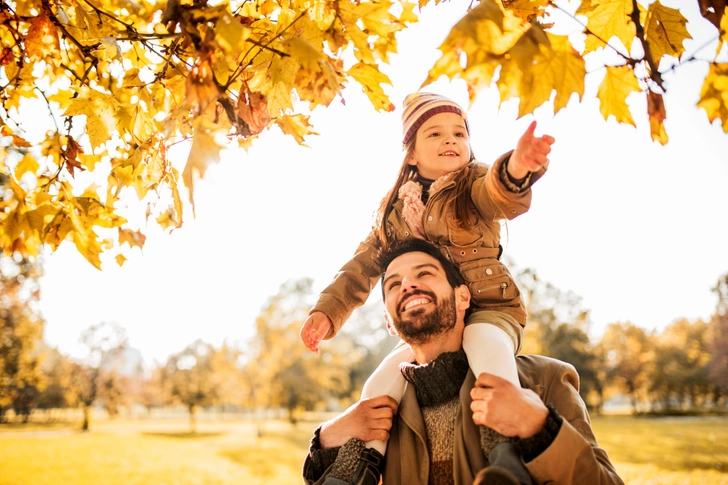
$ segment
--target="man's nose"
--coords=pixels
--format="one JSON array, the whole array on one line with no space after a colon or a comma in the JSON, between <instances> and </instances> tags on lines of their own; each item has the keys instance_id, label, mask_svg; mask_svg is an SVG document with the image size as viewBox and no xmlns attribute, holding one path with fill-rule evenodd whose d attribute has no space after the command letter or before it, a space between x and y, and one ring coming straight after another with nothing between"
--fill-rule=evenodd
<instances>
[{"instance_id":1,"label":"man's nose","mask_svg":"<svg viewBox=\"0 0 728 485\"><path fill-rule=\"evenodd\" d=\"M401 284L401 291L404 295L405 294L417 288L417 283L415 279L413 278L408 277L404 277Z\"/></svg>"}]
</instances>

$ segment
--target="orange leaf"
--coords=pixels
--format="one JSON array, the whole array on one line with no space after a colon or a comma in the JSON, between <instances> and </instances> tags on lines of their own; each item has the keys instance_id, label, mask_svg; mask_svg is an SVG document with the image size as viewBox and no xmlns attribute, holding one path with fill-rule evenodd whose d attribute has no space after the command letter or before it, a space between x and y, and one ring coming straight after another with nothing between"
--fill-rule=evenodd
<instances>
[{"instance_id":1,"label":"orange leaf","mask_svg":"<svg viewBox=\"0 0 728 485\"><path fill-rule=\"evenodd\" d=\"M241 90L241 94L238 101L238 114L248 125L252 135L257 135L267 126L270 121L270 117L268 109L266 96L259 92L248 93Z\"/></svg>"},{"instance_id":2,"label":"orange leaf","mask_svg":"<svg viewBox=\"0 0 728 485\"><path fill-rule=\"evenodd\" d=\"M56 27L47 15L41 15L31 20L29 29L25 39L25 50L27 55L31 61L41 60L49 57L59 63L61 53L58 32Z\"/></svg>"},{"instance_id":3,"label":"orange leaf","mask_svg":"<svg viewBox=\"0 0 728 485\"><path fill-rule=\"evenodd\" d=\"M69 172L73 178L74 176L74 170L77 169L83 171L86 169L82 165L77 158L79 153L84 153L81 147L69 134L66 149L62 151L68 173Z\"/></svg>"},{"instance_id":4,"label":"orange leaf","mask_svg":"<svg viewBox=\"0 0 728 485\"><path fill-rule=\"evenodd\" d=\"M219 91L213 79L213 71L208 58L202 58L190 71L186 80L186 102L189 107L194 109L196 107L199 113L205 111L210 102L214 102L219 95Z\"/></svg>"},{"instance_id":5,"label":"orange leaf","mask_svg":"<svg viewBox=\"0 0 728 485\"><path fill-rule=\"evenodd\" d=\"M663 99L661 94L655 93L648 91L648 112L652 137L653 141L657 141L664 145L668 142L668 137L665 130L664 121L666 118L666 112Z\"/></svg>"}]
</instances>

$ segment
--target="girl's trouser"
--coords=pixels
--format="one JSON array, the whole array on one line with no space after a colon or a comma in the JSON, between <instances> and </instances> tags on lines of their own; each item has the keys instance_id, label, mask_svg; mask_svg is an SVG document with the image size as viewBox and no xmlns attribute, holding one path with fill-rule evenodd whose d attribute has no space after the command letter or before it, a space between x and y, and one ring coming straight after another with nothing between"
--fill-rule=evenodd
<instances>
[{"instance_id":1,"label":"girl's trouser","mask_svg":"<svg viewBox=\"0 0 728 485\"><path fill-rule=\"evenodd\" d=\"M467 356L470 367L476 377L484 372L496 375L509 381L520 387L514 354L518 345L507 332L498 326L480 321L473 321L469 319L463 333L463 348ZM387 394L400 403L406 387L406 382L399 369L400 363L411 363L414 359L414 355L409 345L401 341L376 369L366 382L363 388L361 398L365 399ZM387 441L376 440L365 443L367 447L374 448L384 455L386 451Z\"/></svg>"}]
</instances>

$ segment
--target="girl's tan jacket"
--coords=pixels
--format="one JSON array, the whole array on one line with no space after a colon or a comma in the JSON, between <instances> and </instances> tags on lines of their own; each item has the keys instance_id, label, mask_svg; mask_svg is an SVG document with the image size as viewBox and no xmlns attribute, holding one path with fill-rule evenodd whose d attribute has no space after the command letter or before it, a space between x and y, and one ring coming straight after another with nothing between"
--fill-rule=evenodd
<instances>
[{"instance_id":1,"label":"girl's tan jacket","mask_svg":"<svg viewBox=\"0 0 728 485\"><path fill-rule=\"evenodd\" d=\"M476 176L471 187L471 203L469 210L477 212L477 226L464 228L457 224L453 203L455 181L447 182L430 195L425 208L423 225L426 239L438 246L447 257L457 263L471 291L473 310L494 310L507 314L506 320L514 319L518 328L504 328L520 346L520 334L526 321L526 313L519 291L508 270L499 260L500 224L503 219L513 219L529 210L532 194L530 186L545 173L546 168L531 174L526 186L520 189L506 186L500 175L504 162L511 156L509 152L499 158L491 168L474 161L461 170L475 170ZM333 337L355 309L364 303L381 275L381 269L375 261L380 245L374 228L358 247L352 259L341 268L330 285L323 291L311 312L321 311L329 317L334 327L326 338ZM412 237L413 231L402 216L403 202L400 198L395 203L387 221L388 233L391 240L400 240Z\"/></svg>"}]
</instances>

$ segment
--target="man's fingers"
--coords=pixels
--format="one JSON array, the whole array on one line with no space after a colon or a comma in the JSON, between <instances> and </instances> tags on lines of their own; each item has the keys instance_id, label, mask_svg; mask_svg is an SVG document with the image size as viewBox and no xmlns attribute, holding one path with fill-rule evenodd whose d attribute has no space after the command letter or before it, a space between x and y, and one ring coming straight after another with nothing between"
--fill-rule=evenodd
<instances>
[{"instance_id":1,"label":"man's fingers","mask_svg":"<svg viewBox=\"0 0 728 485\"><path fill-rule=\"evenodd\" d=\"M392 413L396 413L398 408L398 402L388 395L382 395L371 398L361 401L371 408L381 408L385 407L391 409Z\"/></svg>"},{"instance_id":2,"label":"man's fingers","mask_svg":"<svg viewBox=\"0 0 728 485\"><path fill-rule=\"evenodd\" d=\"M492 374L486 373L484 372L479 375L475 383L475 386L480 387L490 388L495 387L506 384L510 384L510 381L507 380Z\"/></svg>"}]
</instances>

